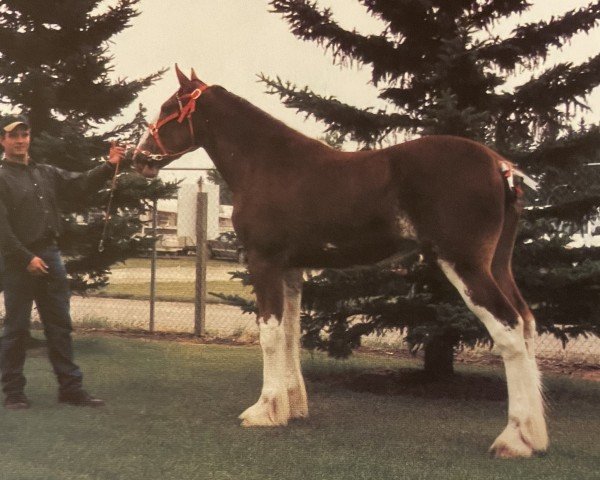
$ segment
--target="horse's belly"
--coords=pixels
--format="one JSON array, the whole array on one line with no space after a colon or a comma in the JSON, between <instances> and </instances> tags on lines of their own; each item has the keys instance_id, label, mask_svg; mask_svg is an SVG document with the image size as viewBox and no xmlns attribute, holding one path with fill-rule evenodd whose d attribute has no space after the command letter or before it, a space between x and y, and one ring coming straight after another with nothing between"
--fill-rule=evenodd
<instances>
[{"instance_id":1,"label":"horse's belly","mask_svg":"<svg viewBox=\"0 0 600 480\"><path fill-rule=\"evenodd\" d=\"M336 242L326 242L316 245L300 245L292 250L290 257L291 266L302 268L346 268L358 265L365 265L374 264L399 255L413 251L417 248L417 242L412 239L401 239L389 237L389 238L360 242L356 241Z\"/></svg>"},{"instance_id":2,"label":"horse's belly","mask_svg":"<svg viewBox=\"0 0 600 480\"><path fill-rule=\"evenodd\" d=\"M320 268L344 268L356 265L366 265L381 262L392 257L396 257L416 249L418 240L416 230L414 226L407 216L399 212L392 216L375 216L365 217L360 221L335 223L331 225L315 225L293 236L296 240L289 250L291 262L295 267Z\"/></svg>"}]
</instances>

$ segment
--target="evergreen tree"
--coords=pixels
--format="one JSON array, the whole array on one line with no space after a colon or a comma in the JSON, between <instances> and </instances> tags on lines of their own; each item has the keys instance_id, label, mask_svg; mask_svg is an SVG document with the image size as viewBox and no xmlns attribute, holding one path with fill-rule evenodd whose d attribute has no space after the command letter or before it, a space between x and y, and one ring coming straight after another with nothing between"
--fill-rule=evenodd
<instances>
[{"instance_id":1,"label":"evergreen tree","mask_svg":"<svg viewBox=\"0 0 600 480\"><path fill-rule=\"evenodd\" d=\"M542 182L540 191L529 197L539 207L528 212L526 225L516 242L515 274L537 317L541 331L551 331L562 338L587 332L599 335L600 266L598 249L564 249L574 228L597 211L600 201L597 183L580 188L593 167L585 167L600 149L600 127L585 124L578 130L572 129L572 110L586 110L585 97L600 83L600 54L578 65L568 62L549 67L512 88L507 83L513 74L542 65L552 47L562 48L576 34L593 30L600 18L600 5L596 2L548 20L518 25L507 38L495 37L493 27L513 15L528 11L532 3L524 0L356 0L383 24L379 35L367 35L340 27L331 11L310 0L270 0L272 11L282 16L298 39L315 42L333 54L334 63L344 66L358 64L371 70L371 80L390 107L384 110L362 109L266 75L261 76L270 93L279 95L286 106L297 109L327 124L327 132L358 143L361 148L373 148L395 135L404 138L432 134L452 134L479 140L515 161ZM453 372L453 354L459 346L490 342L486 331L469 311L435 265L416 255L392 269L363 269L346 272L326 271L308 281L304 288L303 323L305 345L326 350L336 356L348 355L364 335L396 327L407 331L409 344L425 348L425 369L432 374ZM569 199L550 194L560 184L571 185Z\"/></svg>"},{"instance_id":2,"label":"evergreen tree","mask_svg":"<svg viewBox=\"0 0 600 480\"><path fill-rule=\"evenodd\" d=\"M100 0L45 0L42 8L37 0L4 0L0 6L0 107L4 113L20 112L28 115L32 131L31 156L38 161L46 162L71 171L83 171L95 166L108 151L110 141L117 139L121 142L136 143L145 125L143 108L131 122L106 130L106 122L121 114L140 92L159 78L163 72L156 72L137 80L111 79L110 74L113 68L107 46L110 39L129 25L139 13L135 8L140 0L120 0L114 7L105 7ZM104 224L104 210L109 197L109 187L77 204L71 203L63 205L67 229L63 238L63 251L70 257L66 264L76 290L106 284L109 265L132 255L141 244L131 236L140 229L139 214L145 209L145 202L153 198L173 195L175 187L155 181L148 185L144 179L130 173L122 173L118 179L118 187L114 196L105 250L100 254L98 247Z\"/></svg>"}]
</instances>

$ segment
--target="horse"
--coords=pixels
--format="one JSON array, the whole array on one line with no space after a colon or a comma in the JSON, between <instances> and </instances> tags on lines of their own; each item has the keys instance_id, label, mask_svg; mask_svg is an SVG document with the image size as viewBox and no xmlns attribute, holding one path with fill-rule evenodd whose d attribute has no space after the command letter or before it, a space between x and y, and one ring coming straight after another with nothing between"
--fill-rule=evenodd
<instances>
[{"instance_id":1,"label":"horse","mask_svg":"<svg viewBox=\"0 0 600 480\"><path fill-rule=\"evenodd\" d=\"M258 401L239 415L243 426L284 426L291 420L308 417L307 395L300 362L300 331L301 294L304 269L343 268L380 262L404 251L407 240L427 248L451 284L457 289L467 306L487 328L504 361L508 390L508 423L489 449L494 456L503 458L526 457L547 450L548 440L540 375L535 358L535 319L512 277L511 262L519 217L524 205L513 180L524 174L496 152L476 141L450 136L427 136L382 149L349 152L339 151L302 134L221 86L205 84L193 70L189 78L175 65L180 88L162 104L157 120L149 126L133 153L134 169L147 178L155 177L163 166L188 152L203 147L233 192L233 227L246 249L248 268L257 301L257 320L263 359L263 385Z\"/></svg>"}]
</instances>

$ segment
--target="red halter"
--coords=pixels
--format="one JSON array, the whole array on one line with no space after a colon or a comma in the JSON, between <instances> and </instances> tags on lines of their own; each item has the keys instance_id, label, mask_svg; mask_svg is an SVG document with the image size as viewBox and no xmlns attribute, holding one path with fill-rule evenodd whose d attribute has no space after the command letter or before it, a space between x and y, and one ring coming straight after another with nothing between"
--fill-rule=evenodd
<instances>
[{"instance_id":1,"label":"red halter","mask_svg":"<svg viewBox=\"0 0 600 480\"><path fill-rule=\"evenodd\" d=\"M136 148L136 152L140 153L147 157L152 161L159 161L167 157L180 156L192 150L195 146L194 140L195 136L193 126L192 115L196 107L196 101L209 86L204 84L182 97L176 96L179 106L179 111L159 120L156 124L149 124L148 127L150 133L162 154L155 154L142 150ZM176 152L168 152L161 141L159 131L164 125L176 119L178 123L182 123L184 119L187 119L190 133L190 146L183 150ZM188 102L184 105L181 103L183 98L189 98Z\"/></svg>"}]
</instances>

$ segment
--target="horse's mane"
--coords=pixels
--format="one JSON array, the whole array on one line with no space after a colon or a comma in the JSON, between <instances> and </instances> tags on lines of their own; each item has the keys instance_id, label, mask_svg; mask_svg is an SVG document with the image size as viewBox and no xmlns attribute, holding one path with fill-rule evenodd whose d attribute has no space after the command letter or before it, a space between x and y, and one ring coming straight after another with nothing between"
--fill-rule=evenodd
<instances>
[{"instance_id":1,"label":"horse's mane","mask_svg":"<svg viewBox=\"0 0 600 480\"><path fill-rule=\"evenodd\" d=\"M215 93L218 95L218 101L224 108L228 123L231 128L239 132L251 132L253 138L273 141L274 137L279 139L276 143L280 147L286 143L295 148L300 144L305 146L305 148L315 148L328 149L327 145L315 139L309 137L288 126L283 122L257 107L243 98L219 86Z\"/></svg>"}]
</instances>

